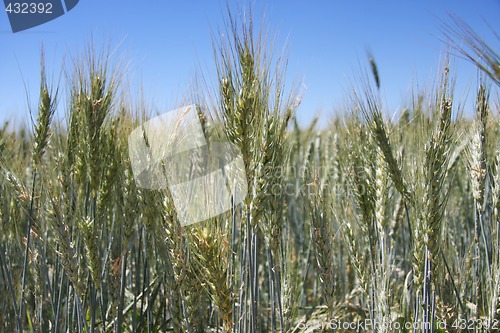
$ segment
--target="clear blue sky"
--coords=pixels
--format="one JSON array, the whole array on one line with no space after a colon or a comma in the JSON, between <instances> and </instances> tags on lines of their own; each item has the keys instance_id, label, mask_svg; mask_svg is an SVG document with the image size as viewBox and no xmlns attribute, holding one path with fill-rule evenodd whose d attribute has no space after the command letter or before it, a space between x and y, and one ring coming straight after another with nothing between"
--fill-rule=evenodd
<instances>
[{"instance_id":1,"label":"clear blue sky","mask_svg":"<svg viewBox=\"0 0 500 333\"><path fill-rule=\"evenodd\" d=\"M500 0L394 1L333 1L277 0L263 2L254 0L257 15L265 11L271 32L279 34L278 47L287 44L289 59L288 81L301 80L304 84L303 102L298 111L300 123L307 124L319 111L326 120L342 102L360 62L366 62L366 49L370 49L377 60L384 96L387 100L389 112L396 112L409 99L413 82L421 87L429 86L435 76L445 48L438 38L443 36L439 26L440 19L450 23L448 14L453 13L460 17L495 47L499 45L483 20L488 22L496 32L500 34ZM221 27L226 13L226 2L217 0L175 1L80 0L79 4L67 14L44 25L16 34L11 32L6 13L2 10L0 14L0 122L13 117L17 124L25 123L29 117L26 96L28 91L31 105L36 105L39 84L40 48L43 42L49 72L58 77L62 60L83 50L92 35L97 45L102 45L111 39L113 46L121 43L120 54L129 62L128 73L134 90L142 84L144 94L156 111L166 111L175 105L197 73L204 73L208 79L214 79L214 65L211 40L211 33ZM454 60L453 64L458 76L457 94L462 94L477 83L477 73L472 65L462 60Z\"/></svg>"}]
</instances>

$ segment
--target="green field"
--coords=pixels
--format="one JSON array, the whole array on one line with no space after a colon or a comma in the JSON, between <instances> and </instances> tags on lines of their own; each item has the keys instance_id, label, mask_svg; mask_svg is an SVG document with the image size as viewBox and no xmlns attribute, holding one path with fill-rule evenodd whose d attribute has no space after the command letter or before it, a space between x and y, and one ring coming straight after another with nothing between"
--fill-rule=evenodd
<instances>
[{"instance_id":1,"label":"green field","mask_svg":"<svg viewBox=\"0 0 500 333\"><path fill-rule=\"evenodd\" d=\"M379 91L384 79L371 56L354 79L354 87L334 118L325 126L297 124L295 112L300 103L300 91L284 89L286 58L276 59L256 26L228 20L226 39L213 41L218 80L203 94L187 95L186 103L199 105L199 116L206 139L224 138L240 148L248 181L248 194L243 203L212 219L182 227L168 190L139 189L133 177L128 149L128 135L146 119L147 101L137 103L125 92L126 73L120 72L120 64L111 61L106 50L91 45L68 65L63 83L48 79L42 57L40 96L32 128L0 127L0 332L59 332L356 332L499 332L500 324L500 56L462 23L451 24L446 32L452 49L477 65L480 79L475 84L475 108L470 110L462 97L454 94L454 71L445 60L431 90L414 92L412 100L396 117L387 117Z\"/></svg>"}]
</instances>

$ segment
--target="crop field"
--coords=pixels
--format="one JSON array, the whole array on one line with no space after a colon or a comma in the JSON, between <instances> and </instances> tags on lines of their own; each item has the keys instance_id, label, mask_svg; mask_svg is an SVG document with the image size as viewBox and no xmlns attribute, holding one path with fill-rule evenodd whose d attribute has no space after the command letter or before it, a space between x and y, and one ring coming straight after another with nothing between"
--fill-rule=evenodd
<instances>
[{"instance_id":1,"label":"crop field","mask_svg":"<svg viewBox=\"0 0 500 333\"><path fill-rule=\"evenodd\" d=\"M476 64L479 78L473 85L475 105L472 110L454 91L454 68L445 60L431 90L417 91L401 113L391 117L379 92L385 78L370 55L355 79L351 94L327 126L299 126L296 116L302 92L285 88L286 57L276 57L262 33L249 22L239 22L229 17L225 37L213 42L217 81L203 94L186 95L186 104L194 104L207 143L225 139L239 149L248 193L240 202L232 200L228 211L198 223L183 225L170 188L148 189L137 185L128 136L150 118L145 104L132 102L124 87L127 77L106 50L90 44L85 52L67 63L64 80L50 80L42 52L40 93L37 110L32 110L32 127L21 128L0 124L0 332L500 332L500 54L460 21L454 21L444 33L452 51Z\"/></svg>"}]
</instances>

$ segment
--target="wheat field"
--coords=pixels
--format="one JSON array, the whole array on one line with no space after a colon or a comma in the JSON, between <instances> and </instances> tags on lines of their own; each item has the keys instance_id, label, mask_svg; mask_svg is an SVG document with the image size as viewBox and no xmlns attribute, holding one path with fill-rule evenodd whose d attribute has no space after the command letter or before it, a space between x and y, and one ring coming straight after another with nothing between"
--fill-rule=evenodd
<instances>
[{"instance_id":1,"label":"wheat field","mask_svg":"<svg viewBox=\"0 0 500 333\"><path fill-rule=\"evenodd\" d=\"M415 91L413 99L397 117L387 117L379 91L384 79L373 58L369 58L347 100L328 126L298 126L296 115L301 96L297 89L285 90L285 58L275 59L261 31L250 22L237 22L229 15L226 38L214 41L214 63L217 69L217 83L203 96L194 94L185 98L196 105L206 139L225 138L240 149L247 177L248 196L223 214L189 226L181 225L169 190L150 190L137 187L132 171L127 142L129 134L148 118L141 103L132 103L122 87L127 80L118 63L111 61L108 53L92 45L69 65L63 87L48 79L42 54L40 96L32 128L0 127L0 332L495 332L500 332L500 73L500 55L458 19L446 27L444 35L453 50L477 65L479 77L475 91L475 109L467 110L463 98L454 94L455 71L445 60L431 90ZM64 121L56 120L62 108ZM59 102L66 93L64 106Z\"/></svg>"}]
</instances>

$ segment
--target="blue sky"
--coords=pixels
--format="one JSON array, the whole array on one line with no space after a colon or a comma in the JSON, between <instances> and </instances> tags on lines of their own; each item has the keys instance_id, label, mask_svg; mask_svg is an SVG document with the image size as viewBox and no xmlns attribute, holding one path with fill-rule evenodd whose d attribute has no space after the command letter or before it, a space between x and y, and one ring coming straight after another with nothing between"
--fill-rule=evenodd
<instances>
[{"instance_id":1,"label":"blue sky","mask_svg":"<svg viewBox=\"0 0 500 333\"><path fill-rule=\"evenodd\" d=\"M287 75L290 89L293 80L303 81L303 99L298 111L299 121L305 125L318 113L325 122L343 101L360 63L366 63L366 50L370 49L378 63L383 95L387 102L387 113L396 113L410 97L412 86L429 87L435 77L446 48L439 39L443 35L439 25L440 21L450 22L448 14L455 14L465 21L495 47L499 44L484 21L488 22L495 32L500 33L500 0L396 1L333 1L277 0L265 2L254 0L256 16L265 13L271 33L279 36L275 44L279 51L286 43L289 65ZM190 83L201 73L209 80L214 80L214 64L211 37L222 27L226 12L226 1L208 0L173 1L82 0L70 13L43 25L17 34L11 32L6 13L2 10L0 14L0 122L13 118L16 124L26 123L29 119L27 95L31 106L36 106L39 82L40 50L44 44L48 71L57 79L63 59L67 61L81 52L92 37L96 45L104 45L111 40L111 45L118 46L120 57L128 62L127 73L133 92L139 92L140 87L154 112L163 112L176 106ZM457 95L466 96L467 91L477 83L477 72L469 62L453 58L452 65L458 75ZM231 4L236 13L238 6Z\"/></svg>"}]
</instances>

